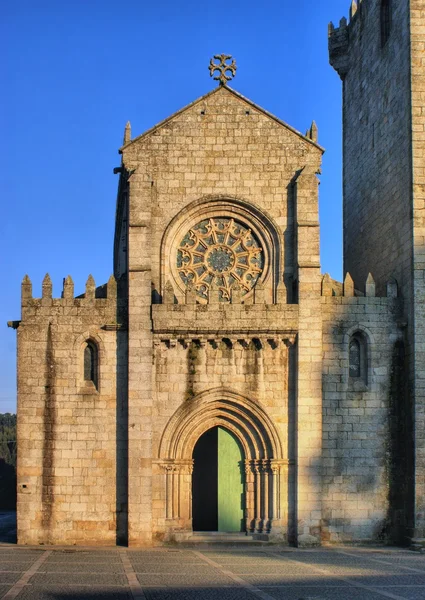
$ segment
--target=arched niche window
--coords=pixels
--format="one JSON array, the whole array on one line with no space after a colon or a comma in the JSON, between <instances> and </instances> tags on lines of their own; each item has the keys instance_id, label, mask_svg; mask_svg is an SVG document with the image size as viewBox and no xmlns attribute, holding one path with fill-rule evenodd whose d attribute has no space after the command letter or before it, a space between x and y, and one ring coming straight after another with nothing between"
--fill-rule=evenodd
<instances>
[{"instance_id":1,"label":"arched niche window","mask_svg":"<svg viewBox=\"0 0 425 600\"><path fill-rule=\"evenodd\" d=\"M384 47L387 42L390 35L391 23L391 0L381 0L380 16L381 32L381 46Z\"/></svg>"},{"instance_id":2,"label":"arched niche window","mask_svg":"<svg viewBox=\"0 0 425 600\"><path fill-rule=\"evenodd\" d=\"M84 379L85 383L91 382L98 390L98 349L95 343L88 339L84 347Z\"/></svg>"},{"instance_id":3,"label":"arched niche window","mask_svg":"<svg viewBox=\"0 0 425 600\"><path fill-rule=\"evenodd\" d=\"M349 377L352 382L360 382L367 385L367 372L368 368L367 349L367 341L364 335L360 332L356 332L351 336L349 344Z\"/></svg>"}]
</instances>

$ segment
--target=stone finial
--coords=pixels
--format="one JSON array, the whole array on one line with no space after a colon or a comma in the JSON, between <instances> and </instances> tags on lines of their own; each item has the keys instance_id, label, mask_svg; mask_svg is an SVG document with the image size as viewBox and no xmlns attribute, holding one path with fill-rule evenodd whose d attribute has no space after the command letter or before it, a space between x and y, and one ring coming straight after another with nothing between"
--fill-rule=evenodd
<instances>
[{"instance_id":1,"label":"stone finial","mask_svg":"<svg viewBox=\"0 0 425 600\"><path fill-rule=\"evenodd\" d=\"M349 272L347 272L347 273L344 280L343 289L343 295L346 297L353 297L354 295L354 283L352 278Z\"/></svg>"},{"instance_id":2,"label":"stone finial","mask_svg":"<svg viewBox=\"0 0 425 600\"><path fill-rule=\"evenodd\" d=\"M340 27L342 28L347 26L347 21L346 17L343 17L340 19L339 26Z\"/></svg>"},{"instance_id":3,"label":"stone finial","mask_svg":"<svg viewBox=\"0 0 425 600\"><path fill-rule=\"evenodd\" d=\"M356 13L358 8L356 0L352 0L350 8L350 19L352 19Z\"/></svg>"},{"instance_id":4,"label":"stone finial","mask_svg":"<svg viewBox=\"0 0 425 600\"><path fill-rule=\"evenodd\" d=\"M365 288L365 296L368 297L375 297L376 293L376 287L375 282L371 274L372 273L369 273L366 281Z\"/></svg>"},{"instance_id":5,"label":"stone finial","mask_svg":"<svg viewBox=\"0 0 425 600\"><path fill-rule=\"evenodd\" d=\"M70 275L69 275L64 279L63 284L63 290L62 297L65 299L73 299L74 297L74 283Z\"/></svg>"},{"instance_id":6,"label":"stone finial","mask_svg":"<svg viewBox=\"0 0 425 600\"><path fill-rule=\"evenodd\" d=\"M265 302L265 288L263 282L260 281L255 285L254 290L254 303L257 304L264 304Z\"/></svg>"},{"instance_id":7,"label":"stone finial","mask_svg":"<svg viewBox=\"0 0 425 600\"><path fill-rule=\"evenodd\" d=\"M214 80L219 81L219 85L223 86L235 76L237 68L236 62L231 55L222 54L220 55L214 55L214 57L210 59L209 69L211 78L216 71L220 72L218 75L214 76ZM214 59L220 61L217 63L214 62ZM231 60L231 63L228 62Z\"/></svg>"},{"instance_id":8,"label":"stone finial","mask_svg":"<svg viewBox=\"0 0 425 600\"><path fill-rule=\"evenodd\" d=\"M323 276L322 283L322 296L332 296L333 294L332 282L329 274L327 273Z\"/></svg>"},{"instance_id":9,"label":"stone finial","mask_svg":"<svg viewBox=\"0 0 425 600\"><path fill-rule=\"evenodd\" d=\"M114 276L115 275L111 275L108 280L107 285L107 298L111 300L114 299L116 300L117 296L117 282Z\"/></svg>"},{"instance_id":10,"label":"stone finial","mask_svg":"<svg viewBox=\"0 0 425 600\"><path fill-rule=\"evenodd\" d=\"M186 305L192 305L192 306L196 304L197 294L197 293L195 285L189 283L186 288L185 295L185 299Z\"/></svg>"},{"instance_id":11,"label":"stone finial","mask_svg":"<svg viewBox=\"0 0 425 600\"><path fill-rule=\"evenodd\" d=\"M131 141L131 125L129 120L126 124L124 132L123 143L126 144Z\"/></svg>"},{"instance_id":12,"label":"stone finial","mask_svg":"<svg viewBox=\"0 0 425 600\"><path fill-rule=\"evenodd\" d=\"M175 295L174 294L174 289L172 283L168 280L165 285L164 287L163 300L163 304L168 304L166 305L174 304Z\"/></svg>"},{"instance_id":13,"label":"stone finial","mask_svg":"<svg viewBox=\"0 0 425 600\"><path fill-rule=\"evenodd\" d=\"M317 125L314 120L313 121L309 130L308 138L309 137L312 141L317 143L318 139L318 129Z\"/></svg>"},{"instance_id":14,"label":"stone finial","mask_svg":"<svg viewBox=\"0 0 425 600\"><path fill-rule=\"evenodd\" d=\"M395 278L390 278L390 279L387 283L387 297L390 298L397 298L398 296L398 284Z\"/></svg>"},{"instance_id":15,"label":"stone finial","mask_svg":"<svg viewBox=\"0 0 425 600\"><path fill-rule=\"evenodd\" d=\"M90 274L86 282L85 289L85 298L88 299L94 299L95 297L95 281L92 275Z\"/></svg>"},{"instance_id":16,"label":"stone finial","mask_svg":"<svg viewBox=\"0 0 425 600\"><path fill-rule=\"evenodd\" d=\"M208 303L211 304L218 304L220 300L220 289L219 287L214 280L213 280L209 288Z\"/></svg>"},{"instance_id":17,"label":"stone finial","mask_svg":"<svg viewBox=\"0 0 425 600\"><path fill-rule=\"evenodd\" d=\"M333 22L330 22L328 25L328 36L329 36L334 32L335 28Z\"/></svg>"},{"instance_id":18,"label":"stone finial","mask_svg":"<svg viewBox=\"0 0 425 600\"><path fill-rule=\"evenodd\" d=\"M232 286L231 289L231 303L234 304L241 304L242 300L242 289L238 281L235 281Z\"/></svg>"},{"instance_id":19,"label":"stone finial","mask_svg":"<svg viewBox=\"0 0 425 600\"><path fill-rule=\"evenodd\" d=\"M276 303L279 304L286 304L287 302L287 289L285 283L282 281L280 281L277 286L276 291Z\"/></svg>"},{"instance_id":20,"label":"stone finial","mask_svg":"<svg viewBox=\"0 0 425 600\"><path fill-rule=\"evenodd\" d=\"M52 298L52 282L50 277L48 273L47 272L44 278L43 277L42 286L42 298Z\"/></svg>"},{"instance_id":21,"label":"stone finial","mask_svg":"<svg viewBox=\"0 0 425 600\"><path fill-rule=\"evenodd\" d=\"M28 275L25 275L22 282L21 287L21 296L22 300L25 300L32 299L32 284L30 279Z\"/></svg>"}]
</instances>

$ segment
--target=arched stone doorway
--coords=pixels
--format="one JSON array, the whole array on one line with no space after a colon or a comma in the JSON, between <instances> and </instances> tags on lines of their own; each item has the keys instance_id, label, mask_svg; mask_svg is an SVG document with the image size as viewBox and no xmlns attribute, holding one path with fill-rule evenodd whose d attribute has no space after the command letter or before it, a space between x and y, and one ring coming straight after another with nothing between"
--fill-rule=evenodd
<instances>
[{"instance_id":1,"label":"arched stone doorway","mask_svg":"<svg viewBox=\"0 0 425 600\"><path fill-rule=\"evenodd\" d=\"M169 421L165 429L160 444L158 465L165 471L164 487L165 509L165 538L169 534L175 537L176 532L193 532L192 493L193 455L196 444L203 434L215 427L221 427L234 436L243 450L245 475L244 489L245 499L245 530L250 533L269 533L282 539L287 537L288 490L288 459L284 457L282 444L275 426L259 403L233 391L221 388L217 388L200 394L180 407Z\"/></svg>"},{"instance_id":2,"label":"arched stone doorway","mask_svg":"<svg viewBox=\"0 0 425 600\"><path fill-rule=\"evenodd\" d=\"M243 449L236 436L223 427L213 427L201 435L195 445L193 453L192 496L192 509L193 531L240 532L245 531L245 455Z\"/></svg>"}]
</instances>

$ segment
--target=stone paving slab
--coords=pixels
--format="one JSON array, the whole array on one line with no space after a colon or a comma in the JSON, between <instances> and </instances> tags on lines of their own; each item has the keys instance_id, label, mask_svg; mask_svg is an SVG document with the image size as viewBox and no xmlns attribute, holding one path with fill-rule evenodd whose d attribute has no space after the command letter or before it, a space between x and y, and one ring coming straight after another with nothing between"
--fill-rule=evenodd
<instances>
[{"instance_id":1,"label":"stone paving slab","mask_svg":"<svg viewBox=\"0 0 425 600\"><path fill-rule=\"evenodd\" d=\"M392 586L394 587L382 587L378 588L382 591L385 591L394 594L396 594L404 599L409 600L425 600L425 593L423 588L408 587L410 588L405 587L402 589Z\"/></svg>"},{"instance_id":2,"label":"stone paving slab","mask_svg":"<svg viewBox=\"0 0 425 600\"><path fill-rule=\"evenodd\" d=\"M277 600L364 600L383 600L382 596L376 593L363 590L357 590L350 587L351 586L336 588L319 588L315 587L306 587L302 589L297 589L284 587L278 588L260 588L273 598Z\"/></svg>"},{"instance_id":3,"label":"stone paving slab","mask_svg":"<svg viewBox=\"0 0 425 600\"><path fill-rule=\"evenodd\" d=\"M12 586L10 585L0 585L0 598L1 598L9 591Z\"/></svg>"},{"instance_id":4,"label":"stone paving slab","mask_svg":"<svg viewBox=\"0 0 425 600\"><path fill-rule=\"evenodd\" d=\"M406 573L405 574L392 576L387 574L376 577L372 577L367 574L361 577L350 577L350 581L354 583L360 583L364 585L375 586L401 586L416 585L424 587L424 600L425 600L425 576Z\"/></svg>"},{"instance_id":5,"label":"stone paving slab","mask_svg":"<svg viewBox=\"0 0 425 600\"><path fill-rule=\"evenodd\" d=\"M0 573L3 572L8 572L13 571L24 572L28 570L33 564L33 562L18 562L14 561L4 562L0 561Z\"/></svg>"},{"instance_id":6,"label":"stone paving slab","mask_svg":"<svg viewBox=\"0 0 425 600\"><path fill-rule=\"evenodd\" d=\"M12 546L7 547L3 546L0 549L0 557L11 556L29 556L34 557L37 553L44 552L44 550L32 549L22 549Z\"/></svg>"},{"instance_id":7,"label":"stone paving slab","mask_svg":"<svg viewBox=\"0 0 425 600\"><path fill-rule=\"evenodd\" d=\"M12 584L19 580L23 572L0 572L0 584Z\"/></svg>"},{"instance_id":8,"label":"stone paving slab","mask_svg":"<svg viewBox=\"0 0 425 600\"><path fill-rule=\"evenodd\" d=\"M196 556L191 555L191 554L174 556L157 554L156 556L149 555L145 556L138 554L129 554L129 557L132 564L143 563L156 563L185 564L201 564L204 562Z\"/></svg>"},{"instance_id":9,"label":"stone paving slab","mask_svg":"<svg viewBox=\"0 0 425 600\"><path fill-rule=\"evenodd\" d=\"M83 563L49 562L48 559L38 571L38 573L48 572L49 573L125 573L121 563Z\"/></svg>"},{"instance_id":10,"label":"stone paving slab","mask_svg":"<svg viewBox=\"0 0 425 600\"><path fill-rule=\"evenodd\" d=\"M153 589L146 589L144 592L147 600L255 600L255 596L248 591L235 589L222 589L218 590L215 588L204 588L201 590L187 590L177 589L173 590Z\"/></svg>"},{"instance_id":11,"label":"stone paving slab","mask_svg":"<svg viewBox=\"0 0 425 600\"><path fill-rule=\"evenodd\" d=\"M181 574L185 573L190 574L196 572L197 576L207 575L215 572L215 569L203 563L199 564L194 568L194 564L187 564L178 565L167 563L138 563L133 565L134 571L137 573L166 573L170 574L177 573Z\"/></svg>"},{"instance_id":12,"label":"stone paving slab","mask_svg":"<svg viewBox=\"0 0 425 600\"><path fill-rule=\"evenodd\" d=\"M100 589L95 589L91 587L74 586L70 587L62 585L40 586L32 586L28 585L16 596L16 600L133 600L130 592L127 588L112 586L104 586Z\"/></svg>"},{"instance_id":13,"label":"stone paving slab","mask_svg":"<svg viewBox=\"0 0 425 600\"><path fill-rule=\"evenodd\" d=\"M70 557L62 556L56 556L52 555L49 559L49 564L102 564L114 564L112 563L120 564L119 556L107 557L109 556L101 557L97 556L93 557L85 555L81 556L74 556Z\"/></svg>"},{"instance_id":14,"label":"stone paving slab","mask_svg":"<svg viewBox=\"0 0 425 600\"><path fill-rule=\"evenodd\" d=\"M219 575L215 576L202 576L198 577L195 575L190 576L186 575L161 575L160 577L156 574L137 574L138 579L143 589L144 586L153 587L157 587L159 582L163 586L170 588L196 588L201 589L205 587L223 588L239 586L234 580Z\"/></svg>"},{"instance_id":15,"label":"stone paving slab","mask_svg":"<svg viewBox=\"0 0 425 600\"><path fill-rule=\"evenodd\" d=\"M266 574L239 574L246 581L254 585L261 587L264 585L279 586L283 584L297 588L300 587L315 585L323 587L327 586L328 587L341 586L341 581L337 579L334 580L328 577L319 574L311 574L310 576L296 577L280 577L276 575Z\"/></svg>"},{"instance_id":16,"label":"stone paving slab","mask_svg":"<svg viewBox=\"0 0 425 600\"><path fill-rule=\"evenodd\" d=\"M100 573L78 573L78 575L74 573L49 573L38 572L30 578L29 583L34 585L41 584L65 584L106 585L127 585L127 580L125 576L117 573L110 574Z\"/></svg>"},{"instance_id":17,"label":"stone paving slab","mask_svg":"<svg viewBox=\"0 0 425 600\"><path fill-rule=\"evenodd\" d=\"M402 550L384 553L349 549L322 549L310 551L292 549L286 553L273 549L249 551L241 550L214 551L157 549L151 550L116 549L98 550L76 550L28 548L21 549L15 547L6 552L0 551L0 598L12 590L14 599L25 600L129 600L135 598L149 600L290 600L310 599L323 600L425 600L425 556Z\"/></svg>"},{"instance_id":18,"label":"stone paving slab","mask_svg":"<svg viewBox=\"0 0 425 600\"><path fill-rule=\"evenodd\" d=\"M33 553L32 555L28 554L20 555L7 554L9 555L0 556L0 566L12 562L16 563L29 564L33 564L37 560L40 555L37 553Z\"/></svg>"}]
</instances>

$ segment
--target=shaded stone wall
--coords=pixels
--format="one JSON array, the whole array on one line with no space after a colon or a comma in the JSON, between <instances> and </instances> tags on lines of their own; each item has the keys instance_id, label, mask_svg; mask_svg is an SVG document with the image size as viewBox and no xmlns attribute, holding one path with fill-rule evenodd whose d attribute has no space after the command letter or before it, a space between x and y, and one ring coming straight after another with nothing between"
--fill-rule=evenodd
<instances>
[{"instance_id":1,"label":"shaded stone wall","mask_svg":"<svg viewBox=\"0 0 425 600\"><path fill-rule=\"evenodd\" d=\"M380 1L363 0L347 26L345 18L338 29L330 28L329 47L331 65L337 70L343 81L343 179L344 201L343 217L344 237L344 272L350 272L357 289L362 290L369 272L373 273L377 286L377 293L383 296L386 283L391 276L396 278L407 301L411 296L412 227L411 222L411 121L410 98L409 13L405 2L391 2L392 10L391 34L385 46L381 46Z\"/></svg>"},{"instance_id":2,"label":"shaded stone wall","mask_svg":"<svg viewBox=\"0 0 425 600\"><path fill-rule=\"evenodd\" d=\"M107 297L95 298L95 289L89 284L84 297L74 298L72 279L66 278L62 299L52 299L50 279L46 277L43 283L43 295L41 299L32 298L31 282L26 277L22 287L22 317L18 332L18 544L67 543L115 543L118 534L116 519L116 491L121 485L116 476L117 421L116 389L117 339L117 297L115 280L111 279L107 287ZM84 381L83 354L85 342L90 339L97 346L99 359L98 390L91 381Z\"/></svg>"},{"instance_id":3,"label":"shaded stone wall","mask_svg":"<svg viewBox=\"0 0 425 600\"><path fill-rule=\"evenodd\" d=\"M414 473L407 473L404 504L405 536L425 536L424 478L425 468L425 399L422 381L424 368L424 323L423 314L424 280L423 171L424 151L423 96L424 92L423 53L425 30L423 23L424 0L390 3L389 37L385 42L381 37L380 2L365 0L357 6L353 3L350 24L343 19L337 29L330 25L329 38L330 61L343 80L344 176L344 268L352 274L356 286L359 290L369 270L375 275L379 295L383 295L386 279L396 277L404 301L406 373L409 381L408 390L403 392L404 409L395 412L406 417L403 429L407 434L406 444L415 448L409 464L415 464ZM414 431L406 431L406 423L410 423Z\"/></svg>"},{"instance_id":4,"label":"shaded stone wall","mask_svg":"<svg viewBox=\"0 0 425 600\"><path fill-rule=\"evenodd\" d=\"M413 298L414 320L414 361L415 383L414 390L415 406L414 411L415 433L415 490L414 507L415 519L413 535L421 538L425 537L425 382L425 313L424 309L425 287L425 112L424 108L425 90L425 60L424 56L425 30L424 18L425 0L410 0L410 9L411 39L412 123L413 187Z\"/></svg>"},{"instance_id":5,"label":"shaded stone wall","mask_svg":"<svg viewBox=\"0 0 425 600\"><path fill-rule=\"evenodd\" d=\"M324 540L334 542L362 540L386 540L391 534L391 525L393 517L391 502L391 482L392 470L396 465L391 449L392 440L390 416L391 412L391 385L394 349L403 337L403 331L397 326L401 311L401 301L396 298L358 297L346 296L322 296L323 334L323 494L322 536ZM362 377L351 378L349 368L349 346L351 338L359 333L364 341L365 361Z\"/></svg>"}]
</instances>

